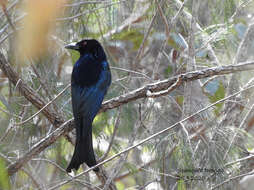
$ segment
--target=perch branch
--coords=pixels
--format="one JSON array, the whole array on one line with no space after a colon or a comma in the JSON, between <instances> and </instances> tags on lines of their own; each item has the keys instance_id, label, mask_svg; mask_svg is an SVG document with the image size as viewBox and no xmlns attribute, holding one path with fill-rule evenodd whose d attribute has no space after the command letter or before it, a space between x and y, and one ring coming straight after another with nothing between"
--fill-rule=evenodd
<instances>
[{"instance_id":1,"label":"perch branch","mask_svg":"<svg viewBox=\"0 0 254 190\"><path fill-rule=\"evenodd\" d=\"M249 61L251 62L238 63L240 64L222 66L207 68L207 69L189 72L175 76L171 78L153 83L148 84L142 87L125 94L121 95L117 97L104 102L100 111L101 112L118 107L131 101L137 100L137 99L149 97L150 93L157 93L164 90L169 89L172 85L177 84L177 86L181 85L184 82L188 82L218 75L222 75L229 74L237 72L244 71L254 70L254 61ZM167 95L164 93L162 93L162 95ZM176 81L179 80L179 82ZM171 90L168 91L171 92Z\"/></svg>"},{"instance_id":2,"label":"perch branch","mask_svg":"<svg viewBox=\"0 0 254 190\"><path fill-rule=\"evenodd\" d=\"M60 183L53 187L47 189L49 190L53 190L62 186L81 176L89 172L95 168L104 164L112 160L129 151L145 143L158 136L175 128L181 123L186 121L195 116L208 109L213 107L217 104L221 103L243 92L252 88L254 88L254 85L252 85L239 91L235 93L217 101L203 108L187 117L164 129L144 139L140 141L134 145L130 146L127 148L108 158L94 166L89 168L83 172L75 176L71 179L69 179Z\"/></svg>"},{"instance_id":3,"label":"perch branch","mask_svg":"<svg viewBox=\"0 0 254 190\"><path fill-rule=\"evenodd\" d=\"M104 102L99 112L105 112L106 110L115 108L127 103L141 98L145 98L149 97L149 92L159 94L160 91L164 92L165 90L169 89L173 84L178 86L185 82L193 81L199 79L210 77L217 75L221 75L244 71L254 70L254 61L251 62L246 62L234 65L230 65L224 66L214 67L198 71L194 71L178 75L168 79L149 84L125 94L109 100ZM75 127L73 121L69 121L62 125L64 122L62 118L53 112L49 107L45 107L42 112L54 125L58 127L62 124L61 129L58 129L63 132L55 131L59 135L56 137L46 138L38 143L33 148L20 158L13 164L8 167L9 174L11 175L15 173L35 155L42 151L47 147L56 141L58 137L70 131ZM39 109L43 108L47 104L39 96L35 91L25 84L7 62L3 55L0 52L0 67L4 73L14 85L16 85L21 94L22 94L32 103ZM166 93L161 93L161 95L166 95Z\"/></svg>"},{"instance_id":4,"label":"perch branch","mask_svg":"<svg viewBox=\"0 0 254 190\"><path fill-rule=\"evenodd\" d=\"M39 96L40 95L36 92L24 82L8 63L3 55L0 51L0 68L5 75L10 81L10 82L14 84L19 92L39 110L39 112L43 113L49 121L53 124L55 128L57 128L54 132L44 138L34 145L29 151L19 158L13 163L8 166L8 175L12 175L20 169L33 157L41 152L56 141L60 137L64 135L66 139L72 142L70 137L66 134L74 128L74 123L69 121L65 122L64 118L53 110L48 106L51 102L51 100L48 104ZM108 178L106 172L102 166L100 172L95 173L103 185ZM111 183L109 189L114 190L116 189L115 184Z\"/></svg>"},{"instance_id":5,"label":"perch branch","mask_svg":"<svg viewBox=\"0 0 254 190\"><path fill-rule=\"evenodd\" d=\"M11 66L6 60L3 54L1 52L0 54L0 67L2 71L5 75L10 81L12 83L15 85L19 92L39 110L45 106L48 103L43 100L42 99L37 92L36 92L30 87L22 80L20 79L19 75L15 72ZM53 110L48 107L44 107L46 108L42 110L42 112L48 119L53 125L60 126L60 125L65 122L59 117L57 117L57 115Z\"/></svg>"},{"instance_id":6,"label":"perch branch","mask_svg":"<svg viewBox=\"0 0 254 190\"><path fill-rule=\"evenodd\" d=\"M64 123L50 134L43 138L38 142L34 145L32 147L25 155L20 158L14 163L8 166L8 174L11 175L18 171L22 166L30 160L32 159L32 157L38 154L50 145L52 144L60 137L64 134L67 134L72 128L70 127L71 123L71 119ZM70 130L65 130L68 128Z\"/></svg>"}]
</instances>

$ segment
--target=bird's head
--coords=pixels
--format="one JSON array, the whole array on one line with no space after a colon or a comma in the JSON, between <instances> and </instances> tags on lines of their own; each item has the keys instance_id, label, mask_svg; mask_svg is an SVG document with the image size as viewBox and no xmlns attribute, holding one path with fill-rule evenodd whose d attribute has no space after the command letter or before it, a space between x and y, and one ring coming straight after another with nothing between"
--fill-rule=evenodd
<instances>
[{"instance_id":1,"label":"bird's head","mask_svg":"<svg viewBox=\"0 0 254 190\"><path fill-rule=\"evenodd\" d=\"M64 48L71 49L75 50L79 52L81 56L85 54L91 54L96 57L102 58L106 57L105 53L101 45L97 40L93 39L85 39L76 43L72 43L65 46L66 47Z\"/></svg>"}]
</instances>

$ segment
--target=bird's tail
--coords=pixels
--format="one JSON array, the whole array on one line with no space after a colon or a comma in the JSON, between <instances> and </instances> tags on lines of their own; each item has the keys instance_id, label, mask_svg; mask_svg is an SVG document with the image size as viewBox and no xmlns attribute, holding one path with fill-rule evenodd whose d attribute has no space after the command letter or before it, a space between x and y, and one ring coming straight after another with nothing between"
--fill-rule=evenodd
<instances>
[{"instance_id":1,"label":"bird's tail","mask_svg":"<svg viewBox=\"0 0 254 190\"><path fill-rule=\"evenodd\" d=\"M84 162L90 167L91 167L97 164L96 161L93 148L92 137L92 125L90 124L91 125L81 126L82 127L77 126L76 129L76 141L74 153L70 163L66 170L68 173L71 172L72 169L74 169L78 170L81 164L85 163ZM99 169L98 167L92 170L96 171L95 172L99 171Z\"/></svg>"}]
</instances>

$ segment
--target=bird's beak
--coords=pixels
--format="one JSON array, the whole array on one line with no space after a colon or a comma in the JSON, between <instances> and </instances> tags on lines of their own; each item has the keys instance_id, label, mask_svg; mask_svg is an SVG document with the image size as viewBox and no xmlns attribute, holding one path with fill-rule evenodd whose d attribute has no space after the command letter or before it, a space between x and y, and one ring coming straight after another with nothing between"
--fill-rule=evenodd
<instances>
[{"instance_id":1,"label":"bird's beak","mask_svg":"<svg viewBox=\"0 0 254 190\"><path fill-rule=\"evenodd\" d=\"M65 46L66 50L67 49L79 50L79 46L77 45L75 44L77 43L71 43Z\"/></svg>"}]
</instances>

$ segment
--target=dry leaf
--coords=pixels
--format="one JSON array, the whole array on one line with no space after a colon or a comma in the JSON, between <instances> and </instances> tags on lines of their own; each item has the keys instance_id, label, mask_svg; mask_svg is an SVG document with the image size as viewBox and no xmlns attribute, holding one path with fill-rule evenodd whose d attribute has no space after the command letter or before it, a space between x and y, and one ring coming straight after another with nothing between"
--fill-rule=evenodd
<instances>
[{"instance_id":1,"label":"dry leaf","mask_svg":"<svg viewBox=\"0 0 254 190\"><path fill-rule=\"evenodd\" d=\"M64 0L27 0L25 6L25 11L27 15L24 20L24 29L19 32L18 38L18 42L19 50L21 57L37 57L44 54L47 49L48 41L48 36L53 27L55 18L59 14L61 6L64 2Z\"/></svg>"},{"instance_id":2,"label":"dry leaf","mask_svg":"<svg viewBox=\"0 0 254 190\"><path fill-rule=\"evenodd\" d=\"M6 6L8 2L8 0L0 0L0 4L3 8L6 7Z\"/></svg>"}]
</instances>

